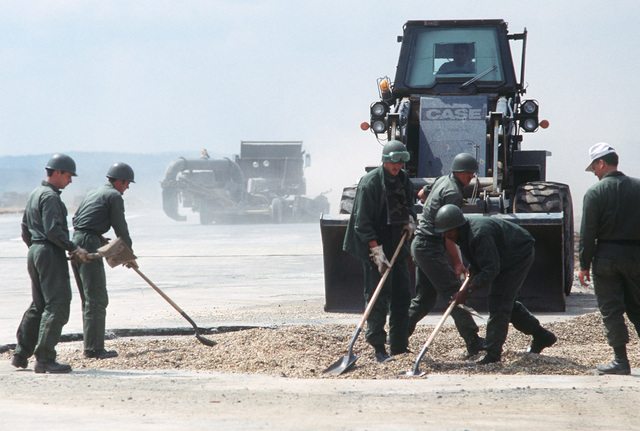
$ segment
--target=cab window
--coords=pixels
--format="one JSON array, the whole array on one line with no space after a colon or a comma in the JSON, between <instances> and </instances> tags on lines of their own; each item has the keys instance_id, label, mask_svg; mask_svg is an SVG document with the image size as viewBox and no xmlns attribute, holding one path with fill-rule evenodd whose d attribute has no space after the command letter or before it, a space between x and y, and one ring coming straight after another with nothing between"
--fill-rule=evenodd
<instances>
[{"instance_id":1,"label":"cab window","mask_svg":"<svg viewBox=\"0 0 640 431\"><path fill-rule=\"evenodd\" d=\"M405 80L406 85L412 88L430 88L438 82L460 81L464 82L496 66L496 68L478 80L475 85L500 85L504 79L496 31L494 28L471 28L467 29L453 28L425 28L416 30L411 48Z\"/></svg>"}]
</instances>

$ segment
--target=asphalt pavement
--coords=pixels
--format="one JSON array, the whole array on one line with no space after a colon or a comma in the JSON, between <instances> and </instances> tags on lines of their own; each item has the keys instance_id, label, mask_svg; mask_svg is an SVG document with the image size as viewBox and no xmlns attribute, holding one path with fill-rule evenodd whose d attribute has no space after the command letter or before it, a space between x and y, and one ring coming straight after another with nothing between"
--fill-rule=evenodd
<instances>
[{"instance_id":1,"label":"asphalt pavement","mask_svg":"<svg viewBox=\"0 0 640 431\"><path fill-rule=\"evenodd\" d=\"M140 270L203 328L214 328L222 326L275 326L293 324L357 323L361 315L324 312L325 297L322 250L319 223L279 224L200 225L196 214L192 214L185 223L169 219L159 208L127 213L127 218ZM140 329L147 330L190 327L188 323L135 272L124 267L106 268L110 304L107 310L107 330ZM15 333L21 318L31 301L30 282L26 269L27 248L20 238L20 214L2 214L0 218L0 262L4 279L0 288L0 346L15 343ZM592 292L575 287L575 292L567 298L567 311L562 313L535 313L543 322L562 319L596 310ZM73 276L71 282L73 294L70 319L64 330L65 335L80 334L82 329L80 300ZM435 324L440 316L432 313L421 324Z\"/></svg>"},{"instance_id":2,"label":"asphalt pavement","mask_svg":"<svg viewBox=\"0 0 640 431\"><path fill-rule=\"evenodd\" d=\"M36 426L54 430L115 428L122 430L225 429L280 429L303 430L326 429L362 430L369 429L638 429L640 417L630 409L640 400L639 370L632 370L632 376L432 376L426 379L393 381L334 379L308 380L190 371L124 371L76 370L68 376L42 375L15 370L7 360L0 362L0 429L24 429ZM202 327L241 326L271 326L338 323L357 324L360 315L324 312L323 262L319 223L279 225L200 225L195 214L182 223L169 219L157 208L128 212L127 217L140 269ZM134 271L122 267L106 269L110 299L107 318L107 330L129 329L190 328L189 324ZM0 214L0 262L3 280L0 289L0 347L15 344L15 331L30 301L30 283L26 268L27 249L20 238L20 214ZM535 313L544 322L564 319L596 310L591 290L577 289L567 300L567 313ZM79 298L74 281L70 320L63 330L65 335L81 334L82 326ZM429 316L421 323L434 325L440 315ZM625 417L624 421L612 423L610 417Z\"/></svg>"}]
</instances>

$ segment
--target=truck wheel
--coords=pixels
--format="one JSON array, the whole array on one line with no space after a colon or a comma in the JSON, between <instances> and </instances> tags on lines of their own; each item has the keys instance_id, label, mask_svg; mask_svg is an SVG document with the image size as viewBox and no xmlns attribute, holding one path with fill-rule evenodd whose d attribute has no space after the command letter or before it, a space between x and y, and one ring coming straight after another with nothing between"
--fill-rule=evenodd
<instances>
[{"instance_id":1,"label":"truck wheel","mask_svg":"<svg viewBox=\"0 0 640 431\"><path fill-rule=\"evenodd\" d=\"M272 223L277 224L283 223L282 222L282 201L278 198L274 198L271 203L269 210L270 216Z\"/></svg>"},{"instance_id":2,"label":"truck wheel","mask_svg":"<svg viewBox=\"0 0 640 431\"><path fill-rule=\"evenodd\" d=\"M565 295L569 295L571 291L574 277L574 225L572 200L569 187L568 185L554 182L546 182L541 181L526 183L519 186L513 200L513 213L522 213L559 212L564 211L562 228L564 240L563 244L564 250L564 289Z\"/></svg>"},{"instance_id":3,"label":"truck wheel","mask_svg":"<svg viewBox=\"0 0 640 431\"><path fill-rule=\"evenodd\" d=\"M213 216L211 212L206 208L202 208L200 211L200 224L204 225L208 225L212 223L213 221Z\"/></svg>"},{"instance_id":4,"label":"truck wheel","mask_svg":"<svg viewBox=\"0 0 640 431\"><path fill-rule=\"evenodd\" d=\"M356 194L357 185L351 185L353 186L348 186L344 188L342 194L340 204L340 209L339 214L351 214Z\"/></svg>"}]
</instances>

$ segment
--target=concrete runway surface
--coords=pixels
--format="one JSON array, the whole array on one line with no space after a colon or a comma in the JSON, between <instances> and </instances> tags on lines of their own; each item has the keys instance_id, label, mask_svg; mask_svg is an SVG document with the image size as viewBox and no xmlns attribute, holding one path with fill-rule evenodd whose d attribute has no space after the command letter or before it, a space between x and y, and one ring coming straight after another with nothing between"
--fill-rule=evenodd
<instances>
[{"instance_id":1,"label":"concrete runway surface","mask_svg":"<svg viewBox=\"0 0 640 431\"><path fill-rule=\"evenodd\" d=\"M25 429L37 427L55 430L83 429L156 430L192 429L375 430L403 429L500 430L523 429L640 429L640 415L636 406L640 399L640 371L634 368L631 376L486 376L436 375L421 379L373 380L328 379L302 380L257 375L186 371L133 371L79 370L67 375L37 375L30 371L17 371L5 360L0 363L0 429ZM269 326L338 323L357 324L360 315L325 313L320 223L284 225L259 225L201 226L194 215L183 223L173 221L157 210L131 212L127 216L140 269L202 327L257 325ZM107 270L110 300L107 319L107 329L189 328L189 324L133 271L121 267ZM15 343L15 330L30 301L30 289L26 266L27 249L20 239L20 214L0 215L0 261L3 277L0 289L0 345ZM569 297L567 313L536 314L543 322L561 319L596 310L590 290L577 291ZM65 327L64 334L82 333L79 298L74 281L70 321ZM423 324L435 324L438 314L426 318Z\"/></svg>"}]
</instances>

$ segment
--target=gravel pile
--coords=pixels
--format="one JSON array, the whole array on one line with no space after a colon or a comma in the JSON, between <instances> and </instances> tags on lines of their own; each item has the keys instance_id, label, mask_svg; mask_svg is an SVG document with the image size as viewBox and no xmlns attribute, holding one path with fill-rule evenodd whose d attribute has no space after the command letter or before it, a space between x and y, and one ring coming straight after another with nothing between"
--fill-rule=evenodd
<instances>
[{"instance_id":1,"label":"gravel pile","mask_svg":"<svg viewBox=\"0 0 640 431\"><path fill-rule=\"evenodd\" d=\"M324 325L320 326L289 326L278 328L256 328L206 336L218 343L213 347L204 346L193 336L170 336L163 338L120 338L107 341L106 348L119 351L119 357L105 360L86 359L82 356L82 342L62 343L58 345L59 361L71 364L74 369L180 369L259 374L298 378L336 378L322 373L324 369L345 355L356 327L349 325ZM597 364L608 362L612 357L612 350L606 343L599 313L590 313L568 320L545 325L558 336L558 342L539 355L522 353L531 340L511 327L501 363L474 367L469 366L470 362L462 359L466 349L450 319L444 326L420 364L420 369L427 375L437 373L472 374L546 374L569 375L590 374ZM399 378L402 372L413 369L416 357L433 329L433 325L420 325L410 340L410 353L396 356L396 360L385 364L375 362L370 348L361 333L353 351L359 358L352 369L337 378L369 378L388 379ZM630 329L631 339L629 350L632 367L640 367L639 341L636 332ZM1 354L2 359L10 359L11 351ZM486 328L482 325L481 336Z\"/></svg>"}]
</instances>

